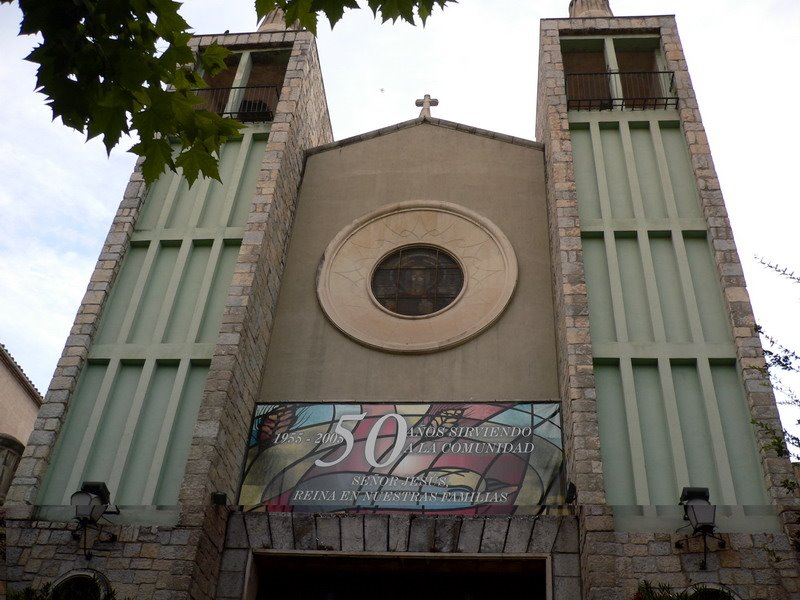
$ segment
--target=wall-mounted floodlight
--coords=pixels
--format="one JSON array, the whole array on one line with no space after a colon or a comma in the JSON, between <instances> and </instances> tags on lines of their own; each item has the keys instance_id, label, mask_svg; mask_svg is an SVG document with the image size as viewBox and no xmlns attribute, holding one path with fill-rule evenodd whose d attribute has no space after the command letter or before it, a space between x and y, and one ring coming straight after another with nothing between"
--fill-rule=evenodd
<instances>
[{"instance_id":1,"label":"wall-mounted floodlight","mask_svg":"<svg viewBox=\"0 0 800 600\"><path fill-rule=\"evenodd\" d=\"M716 507L710 503L710 496L708 488L694 487L684 487L679 502L684 507L684 520L690 521L686 527L692 527L692 534L674 544L676 548L682 548L686 540L694 537L703 536L704 557L700 567L704 571L707 567L707 555L708 549L707 538L711 537L717 540L719 548L726 548L726 543L719 535L715 534L716 525L715 520Z\"/></svg>"},{"instance_id":2,"label":"wall-mounted floodlight","mask_svg":"<svg viewBox=\"0 0 800 600\"><path fill-rule=\"evenodd\" d=\"M75 518L78 522L76 529L72 534L73 539L79 539L82 534L84 555L86 559L91 559L92 555L86 544L86 529L90 528L98 530L98 539L105 533L107 537L106 541L116 541L117 536L109 532L103 532L99 522L106 514L119 514L119 510L115 507L110 510L110 494L105 482L84 482L80 490L72 494L70 504L75 507Z\"/></svg>"}]
</instances>

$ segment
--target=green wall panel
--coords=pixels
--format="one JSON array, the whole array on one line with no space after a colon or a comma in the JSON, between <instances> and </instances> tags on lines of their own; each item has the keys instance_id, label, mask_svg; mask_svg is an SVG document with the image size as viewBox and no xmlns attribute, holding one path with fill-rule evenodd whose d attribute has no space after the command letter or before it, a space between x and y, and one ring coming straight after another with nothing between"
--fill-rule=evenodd
<instances>
[{"instance_id":1,"label":"green wall panel","mask_svg":"<svg viewBox=\"0 0 800 600\"><path fill-rule=\"evenodd\" d=\"M172 229L182 229L188 226L192 226L196 223L196 218L190 218L201 208L203 199L209 185L208 181L199 179L190 188L185 179L180 178L177 193L172 201L165 209L168 213L165 226L167 230Z\"/></svg>"},{"instance_id":2,"label":"green wall panel","mask_svg":"<svg viewBox=\"0 0 800 600\"><path fill-rule=\"evenodd\" d=\"M619 127L606 126L600 129L603 157L605 168L609 199L613 218L617 219L634 217L633 205L628 177L628 168Z\"/></svg>"},{"instance_id":3,"label":"green wall panel","mask_svg":"<svg viewBox=\"0 0 800 600\"><path fill-rule=\"evenodd\" d=\"M748 506L769 504L768 498L761 482L762 478L754 433L750 423L750 416L742 390L735 363L711 364L711 372L725 439L725 444L730 462L737 504Z\"/></svg>"},{"instance_id":4,"label":"green wall panel","mask_svg":"<svg viewBox=\"0 0 800 600\"><path fill-rule=\"evenodd\" d=\"M189 339L190 329L197 304L202 300L203 284L211 253L212 247L204 240L191 242L191 249L180 279L180 283L172 306L163 341L167 343L183 343L193 341Z\"/></svg>"},{"instance_id":5,"label":"green wall panel","mask_svg":"<svg viewBox=\"0 0 800 600\"><path fill-rule=\"evenodd\" d=\"M702 216L699 204L695 181L690 162L683 131L673 123L662 123L660 130L667 162L668 170L676 204L678 216L688 218Z\"/></svg>"},{"instance_id":6,"label":"green wall panel","mask_svg":"<svg viewBox=\"0 0 800 600\"><path fill-rule=\"evenodd\" d=\"M590 326L593 339L599 342L605 342L616 341L615 322L612 301L610 280L604 239L600 237L584 237L583 242L583 251L590 309Z\"/></svg>"},{"instance_id":7,"label":"green wall panel","mask_svg":"<svg viewBox=\"0 0 800 600\"><path fill-rule=\"evenodd\" d=\"M694 290L705 340L709 342L728 342L732 340L732 335L726 314L719 279L706 237L686 236L684 241L689 262Z\"/></svg>"},{"instance_id":8,"label":"green wall panel","mask_svg":"<svg viewBox=\"0 0 800 600\"><path fill-rule=\"evenodd\" d=\"M691 342L691 328L689 322L684 293L684 284L681 279L676 257L673 240L670 235L650 235L651 252L655 273L666 338L670 342Z\"/></svg>"},{"instance_id":9,"label":"green wall panel","mask_svg":"<svg viewBox=\"0 0 800 600\"><path fill-rule=\"evenodd\" d=\"M124 505L142 505L144 492L157 447L158 435L165 417L171 392L175 382L178 367L176 363L161 363L156 364L148 385L144 382L147 389L138 419L132 433L132 439L128 439L124 435L119 441L119 445L129 445L127 455L116 496L116 503Z\"/></svg>"},{"instance_id":10,"label":"green wall panel","mask_svg":"<svg viewBox=\"0 0 800 600\"><path fill-rule=\"evenodd\" d=\"M100 363L90 362L84 368L76 390L72 397L70 408L63 430L53 451L53 459L48 470L48 475L40 493L39 503L46 505L60 505L69 501L68 495L77 490L67 489L74 460L82 445L85 426L90 420L96 399L100 391L108 366L107 362Z\"/></svg>"},{"instance_id":11,"label":"green wall panel","mask_svg":"<svg viewBox=\"0 0 800 600\"><path fill-rule=\"evenodd\" d=\"M149 189L139 217L136 224L137 231L149 231L156 228L168 194L174 179L172 173L166 173L160 177L151 185Z\"/></svg>"},{"instance_id":12,"label":"green wall panel","mask_svg":"<svg viewBox=\"0 0 800 600\"><path fill-rule=\"evenodd\" d=\"M129 308L128 302L133 295L138 280L141 274L143 265L148 251L148 244L138 244L130 247L124 259L123 264L105 309L97 335L96 342L102 344L114 343L118 341L123 322Z\"/></svg>"},{"instance_id":13,"label":"green wall panel","mask_svg":"<svg viewBox=\"0 0 800 600\"><path fill-rule=\"evenodd\" d=\"M607 502L612 505L631 506L638 504L634 484L634 472L632 462L632 455L629 438L626 432L627 417L622 382L619 365L604 362L595 364L595 375L597 394L598 425L601 439L601 452L604 468L604 477Z\"/></svg>"},{"instance_id":14,"label":"green wall panel","mask_svg":"<svg viewBox=\"0 0 800 600\"><path fill-rule=\"evenodd\" d=\"M167 506L176 504L207 375L261 167L268 132L249 133L223 147L220 165L223 183L199 179L191 188L175 174L166 173L150 188L128 250L106 306L94 344L89 349L89 360L71 400L67 420L59 438L60 450L46 474L39 500L43 504L64 505L83 480L107 481L114 503L129 506ZM167 519L174 519L175 511L167 511ZM129 508L127 515L139 514Z\"/></svg>"},{"instance_id":15,"label":"green wall panel","mask_svg":"<svg viewBox=\"0 0 800 600\"><path fill-rule=\"evenodd\" d=\"M624 233L616 237L617 252L624 300L624 311L627 325L628 337L630 341L650 341L654 340L652 321L644 276L644 269L638 239Z\"/></svg>"},{"instance_id":16,"label":"green wall panel","mask_svg":"<svg viewBox=\"0 0 800 600\"><path fill-rule=\"evenodd\" d=\"M656 361L633 365L636 398L640 424L649 499L651 505L669 505L675 502L678 487L675 478L675 468L673 460L672 443L670 436L658 366Z\"/></svg>"},{"instance_id":17,"label":"green wall panel","mask_svg":"<svg viewBox=\"0 0 800 600\"><path fill-rule=\"evenodd\" d=\"M162 304L169 284L175 273L175 267L179 251L179 247L175 245L162 243L158 249L153 267L148 274L145 286L131 330L127 340L129 343L146 344L159 341L152 338L162 310L170 310Z\"/></svg>"},{"instance_id":18,"label":"green wall panel","mask_svg":"<svg viewBox=\"0 0 800 600\"><path fill-rule=\"evenodd\" d=\"M218 266L214 275L210 293L200 326L197 341L209 343L216 341L222 317L222 313L227 297L228 288L232 279L240 244L231 242L223 244Z\"/></svg>"},{"instance_id":19,"label":"green wall panel","mask_svg":"<svg viewBox=\"0 0 800 600\"><path fill-rule=\"evenodd\" d=\"M168 443L163 459L164 466L158 478L158 484L152 504L157 505L175 505L178 500L180 485L188 456L191 438L199 410L208 370L208 363L192 363L189 367L185 382L178 396L178 404L173 424L168 432L161 431L168 436Z\"/></svg>"},{"instance_id":20,"label":"green wall panel","mask_svg":"<svg viewBox=\"0 0 800 600\"><path fill-rule=\"evenodd\" d=\"M109 481L116 454L115 450L121 440L137 388L140 384L143 362L126 362L119 365L112 387L113 391L113 402L104 401L102 408L102 414L95 435L88 440L84 439L84 443L91 442L91 447L80 481Z\"/></svg>"},{"instance_id":21,"label":"green wall panel","mask_svg":"<svg viewBox=\"0 0 800 600\"><path fill-rule=\"evenodd\" d=\"M736 351L700 204L686 143L676 110L621 111L573 111L569 113L588 302L597 391L597 408L607 501L622 508L615 515L616 526L625 531L674 530L682 524L676 505L682 487L689 485L709 487L712 501L719 505L723 531L760 531L780 529L764 487L758 453L736 361Z\"/></svg>"},{"instance_id":22,"label":"green wall panel","mask_svg":"<svg viewBox=\"0 0 800 600\"><path fill-rule=\"evenodd\" d=\"M223 210L226 205L226 198L229 187L217 181L208 181L208 189L204 199L198 225L202 228L210 228L227 225L227 214L223 215ZM242 148L242 141L234 141L225 144L220 157L220 177L223 183L231 181L235 174L235 170Z\"/></svg>"},{"instance_id":23,"label":"green wall panel","mask_svg":"<svg viewBox=\"0 0 800 600\"><path fill-rule=\"evenodd\" d=\"M667 214L663 187L661 183L660 174L651 131L647 123L642 124L631 124L630 133L635 160L635 164L645 217L649 219L659 218L666 218Z\"/></svg>"},{"instance_id":24,"label":"green wall panel","mask_svg":"<svg viewBox=\"0 0 800 600\"><path fill-rule=\"evenodd\" d=\"M723 497L718 477L714 445L723 441L711 438L705 398L701 387L696 364L672 363L672 377L677 401L679 418L684 441L690 486L709 487L712 501L717 502Z\"/></svg>"},{"instance_id":25,"label":"green wall panel","mask_svg":"<svg viewBox=\"0 0 800 600\"><path fill-rule=\"evenodd\" d=\"M248 147L247 156L242 158L242 173L238 192L235 197L235 201L227 224L231 227L244 227L249 214L261 166L261 160L266 149L267 137L263 136L253 136L251 143Z\"/></svg>"},{"instance_id":26,"label":"green wall panel","mask_svg":"<svg viewBox=\"0 0 800 600\"><path fill-rule=\"evenodd\" d=\"M575 168L574 170L577 193L579 204L579 215L581 220L601 218L601 212L596 169L592 146L592 140L589 128L574 128L571 132L571 137Z\"/></svg>"}]
</instances>

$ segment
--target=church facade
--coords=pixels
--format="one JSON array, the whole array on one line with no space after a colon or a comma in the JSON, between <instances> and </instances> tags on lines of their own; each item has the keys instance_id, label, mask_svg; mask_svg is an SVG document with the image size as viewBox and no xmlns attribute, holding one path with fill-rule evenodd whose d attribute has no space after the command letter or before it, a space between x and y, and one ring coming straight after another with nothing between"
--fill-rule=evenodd
<instances>
[{"instance_id":1,"label":"church facade","mask_svg":"<svg viewBox=\"0 0 800 600\"><path fill-rule=\"evenodd\" d=\"M257 33L196 37L197 51L216 41L234 51L227 70L209 81L204 107L245 121L243 137L225 144L220 163L222 183L202 181L189 188L179 175L166 174L148 188L134 171L6 501L7 573L10 589L95 579L122 597L187 598L496 597L516 588L539 600L628 600L645 580L703 597L703 587L743 599L800 599L798 564L800 497L784 482L793 476L791 464L770 448L769 426L781 430L736 250L673 17L612 17L606 2L572 2L570 18L541 21L536 143L432 117L427 97L419 118L348 139L333 141L314 38L269 17Z\"/></svg>"}]
</instances>

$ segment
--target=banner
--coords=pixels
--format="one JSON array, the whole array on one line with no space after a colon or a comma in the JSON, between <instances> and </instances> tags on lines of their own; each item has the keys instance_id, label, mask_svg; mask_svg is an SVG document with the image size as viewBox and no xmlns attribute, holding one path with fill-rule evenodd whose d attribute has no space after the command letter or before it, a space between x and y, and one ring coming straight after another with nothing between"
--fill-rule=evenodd
<instances>
[{"instance_id":1,"label":"banner","mask_svg":"<svg viewBox=\"0 0 800 600\"><path fill-rule=\"evenodd\" d=\"M560 403L544 403L318 404L263 404L256 407L249 442L239 504L250 510L387 513L412 511L439 514L481 515L542 512L543 507L563 505L563 454Z\"/></svg>"}]
</instances>

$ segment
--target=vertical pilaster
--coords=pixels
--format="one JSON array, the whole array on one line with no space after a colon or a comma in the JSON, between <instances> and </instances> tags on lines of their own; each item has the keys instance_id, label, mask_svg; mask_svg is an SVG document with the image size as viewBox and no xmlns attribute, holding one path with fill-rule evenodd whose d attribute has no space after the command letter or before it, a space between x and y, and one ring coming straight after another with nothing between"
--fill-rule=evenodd
<instances>
[{"instance_id":1,"label":"vertical pilaster","mask_svg":"<svg viewBox=\"0 0 800 600\"><path fill-rule=\"evenodd\" d=\"M211 364L180 493L183 525L202 527L198 558L192 579L191 598L213 597L227 514L224 508L210 506L212 492L224 492L232 502L236 495L246 438L264 367L295 209L306 149L332 141L331 132L315 41L311 33L297 32L278 105L262 162L254 198L224 311L220 334Z\"/></svg>"},{"instance_id":2,"label":"vertical pilaster","mask_svg":"<svg viewBox=\"0 0 800 600\"><path fill-rule=\"evenodd\" d=\"M560 29L565 21L543 20L541 26L536 138L545 144L546 178L557 341L559 377L564 419L565 449L568 476L577 486L580 526L580 554L583 598L600 598L613 584L613 561L601 548L613 541L613 517L605 499L589 321L588 301L580 232L580 226L565 89L564 71L560 43ZM594 22L605 19L590 19Z\"/></svg>"}]
</instances>

